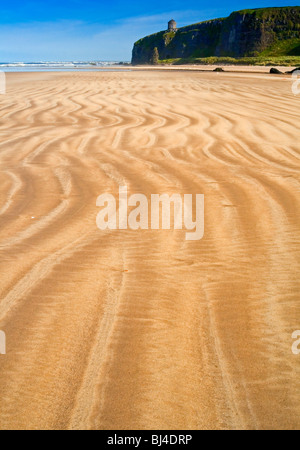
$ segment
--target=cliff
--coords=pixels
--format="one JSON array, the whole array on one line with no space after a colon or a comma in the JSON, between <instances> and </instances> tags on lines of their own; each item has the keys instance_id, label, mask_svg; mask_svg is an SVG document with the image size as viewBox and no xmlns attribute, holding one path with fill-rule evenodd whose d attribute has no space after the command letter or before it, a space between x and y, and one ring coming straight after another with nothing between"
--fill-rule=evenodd
<instances>
[{"instance_id":1,"label":"cliff","mask_svg":"<svg viewBox=\"0 0 300 450\"><path fill-rule=\"evenodd\" d=\"M300 6L290 7L266 8L234 12L227 18L216 19L179 28L177 32L164 31L142 38L134 44L132 59L132 64L150 64L154 48L157 47L160 60L165 60L177 58L199 58L213 56L247 57L263 55L277 56L281 55L300 56Z\"/></svg>"}]
</instances>

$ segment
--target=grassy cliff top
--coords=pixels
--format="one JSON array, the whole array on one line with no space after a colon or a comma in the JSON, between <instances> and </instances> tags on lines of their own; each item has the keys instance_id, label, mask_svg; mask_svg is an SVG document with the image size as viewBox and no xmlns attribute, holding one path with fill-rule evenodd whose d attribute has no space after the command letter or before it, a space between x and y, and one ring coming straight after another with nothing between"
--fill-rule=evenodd
<instances>
[{"instance_id":1,"label":"grassy cliff top","mask_svg":"<svg viewBox=\"0 0 300 450\"><path fill-rule=\"evenodd\" d=\"M183 31L188 28L192 30L192 27L197 27L201 25L213 22L224 21L229 17L235 15L255 14L258 18L265 19L271 16L275 16L282 15L283 19L287 12L289 12L292 10L300 10L300 6L288 6L286 7L270 7L251 9L246 9L233 12L226 18L219 18L198 22L193 24L178 28L178 31ZM166 31L161 31L144 37L138 40L135 44L139 44L145 39L160 35L166 32Z\"/></svg>"},{"instance_id":2,"label":"grassy cliff top","mask_svg":"<svg viewBox=\"0 0 300 450\"><path fill-rule=\"evenodd\" d=\"M282 12L287 12L294 9L300 9L300 6L295 6L287 7L289 6L285 7L268 7L262 8L246 9L237 11L236 13L245 14L256 14L258 18L259 17L264 18L264 16L268 16L271 14L275 14Z\"/></svg>"}]
</instances>

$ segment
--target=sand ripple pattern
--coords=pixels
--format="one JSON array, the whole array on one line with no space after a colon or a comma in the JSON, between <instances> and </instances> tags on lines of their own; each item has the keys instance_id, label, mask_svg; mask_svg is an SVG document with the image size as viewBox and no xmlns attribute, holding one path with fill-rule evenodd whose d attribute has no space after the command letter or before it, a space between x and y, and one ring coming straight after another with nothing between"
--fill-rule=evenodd
<instances>
[{"instance_id":1,"label":"sand ripple pattern","mask_svg":"<svg viewBox=\"0 0 300 450\"><path fill-rule=\"evenodd\" d=\"M263 75L178 72L137 72L118 73L8 74L8 94L0 98L0 327L7 334L7 356L0 356L0 429L245 429L300 428L300 359L291 352L291 333L300 328L299 233L300 207L299 99L292 95L290 78ZM126 185L131 193L204 193L206 198L205 238L198 242L187 242L182 231L100 232L96 227L96 197L105 192L117 194L119 185Z\"/></svg>"}]
</instances>

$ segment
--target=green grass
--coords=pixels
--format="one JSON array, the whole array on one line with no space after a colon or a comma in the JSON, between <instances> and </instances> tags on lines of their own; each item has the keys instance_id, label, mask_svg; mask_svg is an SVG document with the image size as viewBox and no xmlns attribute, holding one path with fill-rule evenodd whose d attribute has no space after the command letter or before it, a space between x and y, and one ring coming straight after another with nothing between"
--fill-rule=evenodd
<instances>
[{"instance_id":1,"label":"green grass","mask_svg":"<svg viewBox=\"0 0 300 450\"><path fill-rule=\"evenodd\" d=\"M300 39L298 38L292 38L294 39L282 40L277 40L272 46L260 53L259 57L286 56L296 56L300 57Z\"/></svg>"},{"instance_id":2,"label":"green grass","mask_svg":"<svg viewBox=\"0 0 300 450\"><path fill-rule=\"evenodd\" d=\"M163 36L164 42L166 47L174 38L176 34L174 31L170 31L172 32L165 32Z\"/></svg>"},{"instance_id":3,"label":"green grass","mask_svg":"<svg viewBox=\"0 0 300 450\"><path fill-rule=\"evenodd\" d=\"M236 13L241 14L254 14L259 18L263 19L268 18L272 15L274 16L279 15L284 18L291 10L295 10L299 9L299 6L294 6L290 7L286 6L288 7L269 7L252 9L248 9L236 11Z\"/></svg>"},{"instance_id":4,"label":"green grass","mask_svg":"<svg viewBox=\"0 0 300 450\"><path fill-rule=\"evenodd\" d=\"M192 58L181 58L164 60L160 60L158 64L182 65L185 64L208 65L243 65L266 66L300 66L300 56L261 56L257 57L245 57L241 58L223 57Z\"/></svg>"}]
</instances>

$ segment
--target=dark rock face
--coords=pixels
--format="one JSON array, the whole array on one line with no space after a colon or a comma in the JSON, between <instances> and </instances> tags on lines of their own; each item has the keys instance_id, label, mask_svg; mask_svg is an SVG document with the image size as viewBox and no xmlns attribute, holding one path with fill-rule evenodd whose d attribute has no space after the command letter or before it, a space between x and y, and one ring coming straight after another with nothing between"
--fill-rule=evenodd
<instances>
[{"instance_id":1,"label":"dark rock face","mask_svg":"<svg viewBox=\"0 0 300 450\"><path fill-rule=\"evenodd\" d=\"M215 20L210 22L206 22L198 25L181 28L176 32L160 32L146 37L135 43L133 51L132 64L146 64L150 62L154 46L158 48L159 55L160 59L183 58L187 58L192 54L201 57L210 56L214 52L218 42L223 20Z\"/></svg>"},{"instance_id":2,"label":"dark rock face","mask_svg":"<svg viewBox=\"0 0 300 450\"><path fill-rule=\"evenodd\" d=\"M217 45L216 52L216 56L232 56L236 57L249 56L253 56L257 52L259 53L270 46L271 46L274 40L274 34L270 21L270 23L264 21L255 14L250 14L232 13L229 18L225 21L221 32L219 44Z\"/></svg>"},{"instance_id":3,"label":"dark rock face","mask_svg":"<svg viewBox=\"0 0 300 450\"><path fill-rule=\"evenodd\" d=\"M132 64L142 64L149 63L155 46L158 50L160 59L186 58L193 57L224 56L240 57L247 56L256 56L277 42L281 43L289 39L300 39L300 7L284 7L282 8L267 8L235 12L225 19L217 19L180 28L175 32L169 31L157 33L142 39L135 43L132 58ZM300 54L300 44L296 51Z\"/></svg>"}]
</instances>

